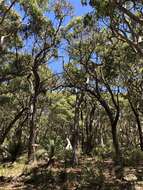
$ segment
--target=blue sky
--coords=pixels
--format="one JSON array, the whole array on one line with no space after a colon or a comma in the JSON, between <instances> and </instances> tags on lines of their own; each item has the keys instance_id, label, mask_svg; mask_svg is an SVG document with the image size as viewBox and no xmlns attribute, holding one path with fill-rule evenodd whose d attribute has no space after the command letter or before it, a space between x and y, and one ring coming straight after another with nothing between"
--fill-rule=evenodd
<instances>
[{"instance_id":1,"label":"blue sky","mask_svg":"<svg viewBox=\"0 0 143 190\"><path fill-rule=\"evenodd\" d=\"M75 15L79 16L91 11L91 7L89 6L82 6L80 0L70 0L71 4L74 6L75 10Z\"/></svg>"},{"instance_id":2,"label":"blue sky","mask_svg":"<svg viewBox=\"0 0 143 190\"><path fill-rule=\"evenodd\" d=\"M90 6L82 6L80 0L69 0L72 5L73 5L74 9L74 16L81 16L91 11L92 10ZM57 60L59 61L52 62L49 66L55 73L60 72L58 73L62 72L63 68L62 70L62 60Z\"/></svg>"}]
</instances>

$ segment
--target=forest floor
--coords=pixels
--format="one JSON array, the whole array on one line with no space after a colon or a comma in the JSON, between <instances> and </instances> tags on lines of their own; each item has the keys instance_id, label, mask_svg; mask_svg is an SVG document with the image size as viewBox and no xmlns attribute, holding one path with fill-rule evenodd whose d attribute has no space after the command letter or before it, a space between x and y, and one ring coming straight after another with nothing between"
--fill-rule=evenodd
<instances>
[{"instance_id":1,"label":"forest floor","mask_svg":"<svg viewBox=\"0 0 143 190\"><path fill-rule=\"evenodd\" d=\"M114 165L114 162L110 159L102 161L98 160L94 157L81 157L80 161L78 166L73 168L65 165L63 161L55 160L54 164L47 167L47 163L41 162L34 163L34 164L29 166L19 162L15 162L12 164L4 164L0 166L0 190L60 190L89 190L87 189L94 190L125 190L143 190L143 164L141 163L135 166L127 166L122 169Z\"/></svg>"}]
</instances>

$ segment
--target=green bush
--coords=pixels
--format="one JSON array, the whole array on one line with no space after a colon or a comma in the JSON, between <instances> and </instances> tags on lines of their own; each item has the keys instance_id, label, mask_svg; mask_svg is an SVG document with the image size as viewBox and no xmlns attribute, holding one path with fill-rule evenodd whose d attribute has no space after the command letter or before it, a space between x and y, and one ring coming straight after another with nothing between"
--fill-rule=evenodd
<instances>
[{"instance_id":1,"label":"green bush","mask_svg":"<svg viewBox=\"0 0 143 190\"><path fill-rule=\"evenodd\" d=\"M58 136L56 137L55 137L51 139L52 138L47 138L43 139L43 140L41 144L43 148L44 146L44 148L47 152L49 156L55 156L59 158L63 158L64 156L64 145L62 139Z\"/></svg>"}]
</instances>

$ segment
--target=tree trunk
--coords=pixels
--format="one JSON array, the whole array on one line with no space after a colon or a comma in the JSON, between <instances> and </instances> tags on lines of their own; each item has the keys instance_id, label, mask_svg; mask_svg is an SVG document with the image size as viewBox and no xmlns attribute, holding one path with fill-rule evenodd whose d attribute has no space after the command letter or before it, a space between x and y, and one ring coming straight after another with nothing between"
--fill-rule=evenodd
<instances>
[{"instance_id":1,"label":"tree trunk","mask_svg":"<svg viewBox=\"0 0 143 190\"><path fill-rule=\"evenodd\" d=\"M30 112L31 112L30 115L31 115L30 118L29 127L30 125L30 134L29 138L28 151L28 162L36 160L35 159L35 155L34 157L35 153L35 148L34 148L36 133L36 127L35 123L36 115L36 99L34 99L32 105L31 103Z\"/></svg>"},{"instance_id":2,"label":"tree trunk","mask_svg":"<svg viewBox=\"0 0 143 190\"><path fill-rule=\"evenodd\" d=\"M117 164L121 164L122 160L122 158L120 150L118 138L117 129L117 121L116 123L115 121L111 123L111 128L112 136L113 144L115 152L115 161Z\"/></svg>"},{"instance_id":3,"label":"tree trunk","mask_svg":"<svg viewBox=\"0 0 143 190\"><path fill-rule=\"evenodd\" d=\"M95 109L95 105L90 109L92 110L87 110L87 114L85 123L86 127L85 125L86 131L86 144L85 151L87 155L90 155L93 149L93 124Z\"/></svg>"},{"instance_id":4,"label":"tree trunk","mask_svg":"<svg viewBox=\"0 0 143 190\"><path fill-rule=\"evenodd\" d=\"M138 111L134 108L133 104L130 99L131 98L128 98L130 105L135 117L138 128L139 137L140 143L140 147L143 152L143 134L140 120Z\"/></svg>"},{"instance_id":5,"label":"tree trunk","mask_svg":"<svg viewBox=\"0 0 143 190\"><path fill-rule=\"evenodd\" d=\"M139 135L140 143L140 147L143 152L143 136L141 124L139 117L140 116L136 116L136 120L138 128Z\"/></svg>"},{"instance_id":6,"label":"tree trunk","mask_svg":"<svg viewBox=\"0 0 143 190\"><path fill-rule=\"evenodd\" d=\"M30 111L30 119L29 123L30 131L29 139L28 150L28 162L34 161L36 159L35 156L35 149L36 133L36 119L37 103L38 96L40 92L39 90L40 88L40 78L38 73L38 69L35 65L33 68L34 83L34 85L32 80L29 80L31 93Z\"/></svg>"},{"instance_id":7,"label":"tree trunk","mask_svg":"<svg viewBox=\"0 0 143 190\"><path fill-rule=\"evenodd\" d=\"M74 140L73 141L73 146L72 144L73 148L73 152L72 159L72 163L73 165L77 165L78 163L78 144L79 146L78 137L78 133L76 130L73 135Z\"/></svg>"},{"instance_id":8,"label":"tree trunk","mask_svg":"<svg viewBox=\"0 0 143 190\"><path fill-rule=\"evenodd\" d=\"M83 95L78 95L77 93L76 100L75 109L74 124L72 138L71 142L72 144L73 150L72 163L73 165L77 165L78 163L79 147L79 126L80 110L80 105L82 101L83 97Z\"/></svg>"},{"instance_id":9,"label":"tree trunk","mask_svg":"<svg viewBox=\"0 0 143 190\"><path fill-rule=\"evenodd\" d=\"M119 118L119 107L116 107L116 115L114 116L110 108L106 102L106 100L105 102L102 98L100 101L101 104L104 108L107 114L111 124L111 131L112 135L113 145L115 152L115 162L118 164L122 164L122 157L119 145L119 143L117 131L117 125Z\"/></svg>"}]
</instances>

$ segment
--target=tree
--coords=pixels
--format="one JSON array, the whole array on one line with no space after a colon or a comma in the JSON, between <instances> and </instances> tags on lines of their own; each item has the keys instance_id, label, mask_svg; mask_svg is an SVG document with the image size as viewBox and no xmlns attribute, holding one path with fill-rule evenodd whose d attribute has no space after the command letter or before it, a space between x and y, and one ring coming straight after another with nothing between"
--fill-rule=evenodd
<instances>
[{"instance_id":1,"label":"tree","mask_svg":"<svg viewBox=\"0 0 143 190\"><path fill-rule=\"evenodd\" d=\"M118 68L119 64L114 57L116 53L117 55L116 49L119 49L116 45L116 41L110 41L110 34L100 31L100 34L97 27L92 29L88 27L84 30L83 27L82 22L79 28L75 25L75 29L76 33L74 33L69 41L69 59L70 61L68 65L70 66L66 68L67 78L69 83L69 87L80 89L81 92L88 92L90 96L95 97L96 101L98 101L105 110L110 122L111 126L113 145L115 150L116 156L116 162L121 161L121 154L119 146L117 131L117 124L119 119L120 111L119 97L120 91L120 87L118 83ZM111 71L111 67L113 68Z\"/></svg>"},{"instance_id":2,"label":"tree","mask_svg":"<svg viewBox=\"0 0 143 190\"><path fill-rule=\"evenodd\" d=\"M42 80L41 71L41 66L48 70L48 67L46 66L51 59L57 58L58 47L60 43L62 38L61 33L61 29L64 22L65 17L70 14L71 7L69 3L65 1L56 1L51 4L46 1L40 2L42 1L10 1L8 5L7 2L2 2L1 7L2 13L1 26L2 24L1 35L1 39L2 45L0 53L1 53L1 67L2 73L0 77L1 87L9 88L9 87L14 81L16 82L18 77L21 76L20 85L25 80L25 89L18 90L23 93L27 92L27 97L28 101L22 103L22 110L20 109L19 113L16 115L3 134L3 142L7 134L11 129L16 122L23 116L28 113L29 136L28 155L28 159L29 161L33 160L34 156L34 149L33 147L36 141L36 129L37 109L37 105L39 100L39 96L47 90L45 86L47 82L47 79ZM46 17L43 15L51 12L48 9L51 5L54 16L53 21L50 17ZM21 8L21 12L19 15L18 9ZM10 25L6 24L10 21ZM6 39L10 41L6 41Z\"/></svg>"},{"instance_id":3,"label":"tree","mask_svg":"<svg viewBox=\"0 0 143 190\"><path fill-rule=\"evenodd\" d=\"M142 56L143 55L142 46L142 29L143 21L142 16L143 18L143 13L142 8L143 4L141 0L137 1L132 0L128 1L124 1L120 0L121 1L115 0L105 0L101 1L97 0L92 0L88 1L82 1L83 5L89 3L95 10L95 14L98 19L107 27L112 31L113 36L124 42L128 43L130 47L132 47L135 52Z\"/></svg>"}]
</instances>

